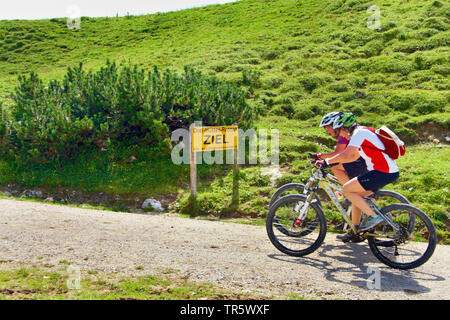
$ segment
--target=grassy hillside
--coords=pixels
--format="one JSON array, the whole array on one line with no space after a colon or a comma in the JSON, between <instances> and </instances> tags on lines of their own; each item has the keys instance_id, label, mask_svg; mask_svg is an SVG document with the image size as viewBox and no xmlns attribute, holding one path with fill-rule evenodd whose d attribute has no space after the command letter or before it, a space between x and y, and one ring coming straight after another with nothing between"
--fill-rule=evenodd
<instances>
[{"instance_id":1,"label":"grassy hillside","mask_svg":"<svg viewBox=\"0 0 450 320\"><path fill-rule=\"evenodd\" d=\"M260 117L256 122L256 128L280 130L280 162L283 174L275 184L301 180L307 177L305 151L330 150L335 141L316 126L324 113L336 110L348 110L356 114L361 123L375 127L385 124L395 130L408 144L408 155L398 161L403 175L392 187L428 212L439 226L441 238L449 238L448 218L450 203L448 196L450 151L445 137L450 136L449 113L450 34L449 30L450 6L446 1L419 0L377 1L380 12L380 29L368 29L368 20L375 12L366 12L373 2L361 0L331 0L326 2L314 0L242 0L238 2L159 14L113 18L82 18L80 30L68 30L65 19L26 21L0 21L0 98L7 107L12 103L8 96L17 83L17 76L34 70L45 80L61 79L67 68L82 62L87 69L98 69L108 59L124 64L136 63L150 70L153 65L182 72L184 65L192 66L206 74L235 82L247 90L247 102L259 110ZM89 191L129 194L145 194L180 193L180 207L185 202L183 196L188 178L188 168L173 165L167 160L161 160L155 165L146 162L112 164L105 160L91 158L59 168L19 168L10 163L2 163L3 173L0 184L16 183L28 186L61 186ZM270 178L261 174L260 166L247 166L241 169L240 207L230 209L231 193L231 174L227 166L202 166L199 199L204 213L218 215L231 213L264 217L269 196L275 189L269 185Z\"/></svg>"}]
</instances>

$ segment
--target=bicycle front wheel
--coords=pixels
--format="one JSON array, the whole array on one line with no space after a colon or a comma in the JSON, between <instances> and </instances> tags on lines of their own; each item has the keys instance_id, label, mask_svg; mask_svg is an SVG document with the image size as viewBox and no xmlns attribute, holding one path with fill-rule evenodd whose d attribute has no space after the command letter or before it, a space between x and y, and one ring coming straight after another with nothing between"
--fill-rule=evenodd
<instances>
[{"instance_id":1,"label":"bicycle front wheel","mask_svg":"<svg viewBox=\"0 0 450 320\"><path fill-rule=\"evenodd\" d=\"M266 229L270 240L277 249L286 254L293 256L303 256L311 253L317 249L323 242L326 234L327 225L325 216L320 206L315 201L309 204L309 209L303 221L298 222L299 211L298 210L306 204L306 195L293 194L282 197L273 204L269 210L266 220Z\"/></svg>"},{"instance_id":2,"label":"bicycle front wheel","mask_svg":"<svg viewBox=\"0 0 450 320\"><path fill-rule=\"evenodd\" d=\"M381 262L393 268L400 269L410 269L418 267L428 261L432 255L436 247L437 241L437 236L435 227L430 218L424 212L417 208L408 204L394 204L381 208L381 212L388 216L400 227L400 231L395 231L391 226L385 223L378 225L373 232L378 236L372 236L368 238L369 245L372 252ZM413 215L414 219L410 219Z\"/></svg>"}]
</instances>

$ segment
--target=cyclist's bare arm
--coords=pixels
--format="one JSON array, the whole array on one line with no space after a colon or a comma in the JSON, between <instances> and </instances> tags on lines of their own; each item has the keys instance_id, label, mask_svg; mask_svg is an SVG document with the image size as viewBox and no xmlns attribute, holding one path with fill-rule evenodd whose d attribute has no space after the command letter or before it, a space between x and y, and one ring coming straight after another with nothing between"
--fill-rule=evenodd
<instances>
[{"instance_id":1,"label":"cyclist's bare arm","mask_svg":"<svg viewBox=\"0 0 450 320\"><path fill-rule=\"evenodd\" d=\"M329 164L338 163L346 163L356 161L360 156L359 152L358 151L358 147L352 146L347 146L344 150L344 151L334 156L327 159L327 163Z\"/></svg>"},{"instance_id":2,"label":"cyclist's bare arm","mask_svg":"<svg viewBox=\"0 0 450 320\"><path fill-rule=\"evenodd\" d=\"M334 151L329 153L321 153L320 155L320 159L325 159L330 158L344 151L346 147L346 145L342 143L338 143L340 144L337 144Z\"/></svg>"}]
</instances>

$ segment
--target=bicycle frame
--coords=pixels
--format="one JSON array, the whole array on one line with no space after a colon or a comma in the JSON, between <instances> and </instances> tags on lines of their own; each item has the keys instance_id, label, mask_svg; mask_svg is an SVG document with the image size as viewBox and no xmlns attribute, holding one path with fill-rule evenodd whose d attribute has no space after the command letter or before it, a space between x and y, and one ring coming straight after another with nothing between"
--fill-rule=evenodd
<instances>
[{"instance_id":1,"label":"bicycle frame","mask_svg":"<svg viewBox=\"0 0 450 320\"><path fill-rule=\"evenodd\" d=\"M344 209L338 200L335 194L339 194L343 195L343 189L332 182L326 180L323 176L319 178L318 190L319 189L321 189L325 191L328 195L336 207L342 215L344 220L347 224L353 231L355 233L357 232L356 228L352 222L348 212ZM336 178L333 176L335 180L335 182L338 182ZM321 170L317 170L318 173ZM349 207L349 211L351 210Z\"/></svg>"},{"instance_id":2,"label":"bicycle frame","mask_svg":"<svg viewBox=\"0 0 450 320\"><path fill-rule=\"evenodd\" d=\"M349 214L351 209L350 206L347 212L342 206L336 196L337 193L343 195L343 191L341 187L338 186L334 183L339 183L336 177L326 172L319 168L309 179L302 193L307 194L306 204L301 208L295 208L296 211L300 211L298 219L302 221L309 208L309 203L314 200L315 194L318 189L323 190L330 198L343 217L345 221L355 234L358 232L355 226L352 222ZM383 214L370 198L366 198L366 199L373 210L379 215L390 225L397 231L401 228L387 216ZM365 236L375 236L375 234L366 233ZM313 185L315 181L320 181L315 186Z\"/></svg>"}]
</instances>

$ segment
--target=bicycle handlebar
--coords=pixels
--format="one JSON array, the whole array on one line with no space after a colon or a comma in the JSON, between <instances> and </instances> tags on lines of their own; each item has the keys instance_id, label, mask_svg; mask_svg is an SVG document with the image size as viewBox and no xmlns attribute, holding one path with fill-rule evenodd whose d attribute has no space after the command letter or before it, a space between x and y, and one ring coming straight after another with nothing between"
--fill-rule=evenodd
<instances>
[{"instance_id":1,"label":"bicycle handlebar","mask_svg":"<svg viewBox=\"0 0 450 320\"><path fill-rule=\"evenodd\" d=\"M311 159L315 160L319 160L318 156L317 155L317 154L308 153L308 155Z\"/></svg>"},{"instance_id":2,"label":"bicycle handlebar","mask_svg":"<svg viewBox=\"0 0 450 320\"><path fill-rule=\"evenodd\" d=\"M309 161L312 163L318 160L322 160L318 158L316 154L308 153L308 156L313 160ZM332 163L334 164L330 164L327 166L332 167L337 165L340 163ZM321 169L323 169L322 167Z\"/></svg>"}]
</instances>

